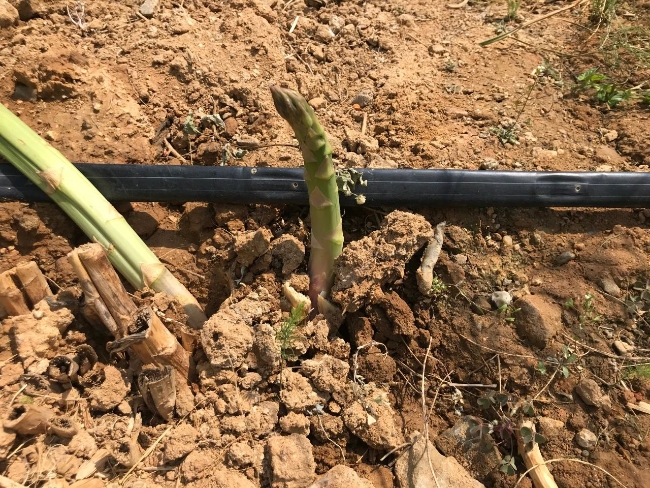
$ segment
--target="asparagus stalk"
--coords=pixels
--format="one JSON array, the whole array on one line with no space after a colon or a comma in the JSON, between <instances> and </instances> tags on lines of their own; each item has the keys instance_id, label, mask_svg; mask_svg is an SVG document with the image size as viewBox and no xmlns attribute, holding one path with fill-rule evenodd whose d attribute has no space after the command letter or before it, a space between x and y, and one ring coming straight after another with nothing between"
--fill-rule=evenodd
<instances>
[{"instance_id":1,"label":"asparagus stalk","mask_svg":"<svg viewBox=\"0 0 650 488\"><path fill-rule=\"evenodd\" d=\"M207 318L195 298L171 273L158 259L118 212L90 182L57 150L50 145L4 106L0 103L0 154L15 166L50 197L84 232L93 241L99 242L107 251L110 261L135 288L140 289L146 286L176 298L186 311L191 328L200 328Z\"/></svg>"},{"instance_id":2,"label":"asparagus stalk","mask_svg":"<svg viewBox=\"0 0 650 488\"><path fill-rule=\"evenodd\" d=\"M342 223L335 170L332 161L332 150L326 135L313 110L302 96L294 91L276 86L272 86L271 91L276 110L290 125L294 131L304 159L304 177L308 188L312 229L311 236L311 249L309 261L309 271L310 279L309 296L314 310L318 310L318 295L326 298L332 285L334 261L342 251L343 242Z\"/></svg>"}]
</instances>

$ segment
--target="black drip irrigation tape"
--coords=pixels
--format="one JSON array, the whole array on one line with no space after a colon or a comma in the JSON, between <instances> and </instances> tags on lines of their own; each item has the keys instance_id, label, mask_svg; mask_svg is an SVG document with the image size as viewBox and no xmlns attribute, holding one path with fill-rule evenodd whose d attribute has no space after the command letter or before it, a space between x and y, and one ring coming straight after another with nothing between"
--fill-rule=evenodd
<instances>
[{"instance_id":1,"label":"black drip irrigation tape","mask_svg":"<svg viewBox=\"0 0 650 488\"><path fill-rule=\"evenodd\" d=\"M650 173L537 172L451 170L363 169L359 170L368 182L367 187L358 187L356 192L366 196L366 206L460 207L582 207L637 208L650 207ZM109 201L152 202L212 202L250 204L255 203L308 205L308 199L302 168L202 167L195 166L132 165L76 163L75 165ZM0 201L48 201L49 197L10 164L0 164ZM357 205L353 197L342 197L341 204L349 206Z\"/></svg>"}]
</instances>

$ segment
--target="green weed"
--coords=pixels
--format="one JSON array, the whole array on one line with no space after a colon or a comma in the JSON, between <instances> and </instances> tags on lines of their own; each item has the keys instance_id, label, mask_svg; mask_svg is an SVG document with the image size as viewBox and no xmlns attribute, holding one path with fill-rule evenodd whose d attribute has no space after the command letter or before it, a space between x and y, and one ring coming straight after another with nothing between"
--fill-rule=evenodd
<instances>
[{"instance_id":1,"label":"green weed","mask_svg":"<svg viewBox=\"0 0 650 488\"><path fill-rule=\"evenodd\" d=\"M511 305L504 304L496 310L501 314L504 315L504 320L507 322L515 322L515 314L521 310L520 308L516 308Z\"/></svg>"},{"instance_id":2,"label":"green weed","mask_svg":"<svg viewBox=\"0 0 650 488\"><path fill-rule=\"evenodd\" d=\"M288 360L295 359L295 343L298 337L298 330L301 323L305 320L306 316L305 305L301 303L292 309L288 317L282 323L276 334L276 339L280 345L281 358L284 360Z\"/></svg>"},{"instance_id":3,"label":"green weed","mask_svg":"<svg viewBox=\"0 0 650 488\"><path fill-rule=\"evenodd\" d=\"M522 0L506 0L507 4L507 12L506 19L509 20L516 20L518 16L518 10L520 6Z\"/></svg>"},{"instance_id":4,"label":"green weed","mask_svg":"<svg viewBox=\"0 0 650 488\"><path fill-rule=\"evenodd\" d=\"M540 360L538 362L534 369L542 374L547 374L547 362L556 368L553 374L554 375L560 372L564 378L568 378L570 374L569 366L577 361L578 357L570 348L565 345L562 345L562 351L554 357L548 357L546 361Z\"/></svg>"},{"instance_id":5,"label":"green weed","mask_svg":"<svg viewBox=\"0 0 650 488\"><path fill-rule=\"evenodd\" d=\"M643 365L639 365L628 368L626 367L623 375L624 379L630 380L637 379L650 379L650 364L645 364Z\"/></svg>"},{"instance_id":6,"label":"green weed","mask_svg":"<svg viewBox=\"0 0 650 488\"><path fill-rule=\"evenodd\" d=\"M431 290L434 296L438 296L442 294L447 290L447 286L446 285L438 276L434 276L433 280L432 281Z\"/></svg>"},{"instance_id":7,"label":"green weed","mask_svg":"<svg viewBox=\"0 0 650 488\"><path fill-rule=\"evenodd\" d=\"M612 21L616 15L616 8L619 0L592 0L591 6L590 19L594 23L599 25L604 23L606 24Z\"/></svg>"},{"instance_id":8,"label":"green weed","mask_svg":"<svg viewBox=\"0 0 650 488\"><path fill-rule=\"evenodd\" d=\"M590 293L585 293L581 308L577 307L573 298L571 298L564 302L564 308L571 309L578 313L580 328L582 328L589 323L596 323L601 321L601 316L596 311L593 301L594 295Z\"/></svg>"},{"instance_id":9,"label":"green weed","mask_svg":"<svg viewBox=\"0 0 650 488\"><path fill-rule=\"evenodd\" d=\"M597 102L607 104L608 107L613 108L622 102L631 100L634 94L632 89L623 89L612 82L606 75L599 73L597 68L590 68L577 77L577 83L575 90L581 92L591 92L594 98Z\"/></svg>"}]
</instances>

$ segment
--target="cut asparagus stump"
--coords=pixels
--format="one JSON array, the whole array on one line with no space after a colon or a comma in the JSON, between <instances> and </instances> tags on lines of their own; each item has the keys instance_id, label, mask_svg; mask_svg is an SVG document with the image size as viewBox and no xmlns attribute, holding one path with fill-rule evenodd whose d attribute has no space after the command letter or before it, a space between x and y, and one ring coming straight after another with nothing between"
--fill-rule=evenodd
<instances>
[{"instance_id":1,"label":"cut asparagus stump","mask_svg":"<svg viewBox=\"0 0 650 488\"><path fill-rule=\"evenodd\" d=\"M195 298L170 272L140 238L124 219L106 199L60 152L50 145L5 107L0 103L0 154L17 168L52 199L84 232L92 241L99 242L107 251L109 259L121 274L138 290L146 286L176 298L187 312L189 326L199 329L207 318Z\"/></svg>"},{"instance_id":2,"label":"cut asparagus stump","mask_svg":"<svg viewBox=\"0 0 650 488\"><path fill-rule=\"evenodd\" d=\"M335 170L332 161L332 150L324 130L318 121L313 109L301 95L292 90L272 85L271 91L276 110L291 126L299 143L304 161L304 177L308 188L311 220L311 249L309 261L309 270L310 280L309 295L313 309L318 311L318 295L326 298L332 285L334 261L342 251L343 241L342 224Z\"/></svg>"}]
</instances>

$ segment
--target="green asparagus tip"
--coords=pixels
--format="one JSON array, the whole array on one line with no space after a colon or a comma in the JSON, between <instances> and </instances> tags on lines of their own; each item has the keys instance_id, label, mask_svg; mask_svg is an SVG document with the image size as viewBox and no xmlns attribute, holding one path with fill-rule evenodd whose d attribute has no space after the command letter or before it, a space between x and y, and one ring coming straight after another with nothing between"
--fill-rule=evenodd
<instances>
[{"instance_id":1,"label":"green asparagus tip","mask_svg":"<svg viewBox=\"0 0 650 488\"><path fill-rule=\"evenodd\" d=\"M281 87L276 85L270 87L274 104L279 115L289 123L294 130L299 134L306 128L311 127L313 122L312 117L313 111L303 97L296 92L290 89Z\"/></svg>"}]
</instances>

